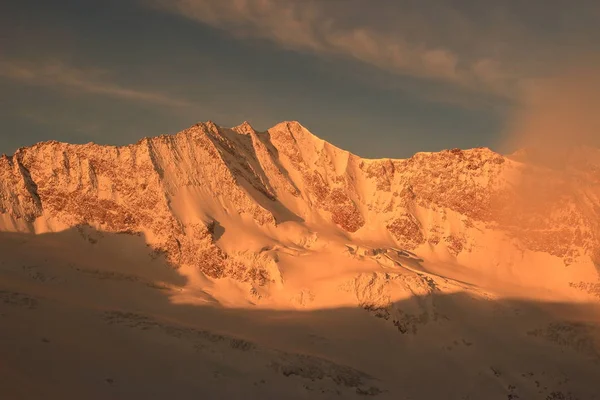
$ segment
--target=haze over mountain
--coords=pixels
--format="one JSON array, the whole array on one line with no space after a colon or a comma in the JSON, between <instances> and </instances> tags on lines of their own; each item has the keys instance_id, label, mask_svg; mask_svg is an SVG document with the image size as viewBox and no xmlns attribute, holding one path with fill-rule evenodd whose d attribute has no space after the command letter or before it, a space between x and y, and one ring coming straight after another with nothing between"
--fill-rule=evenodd
<instances>
[{"instance_id":1,"label":"haze over mountain","mask_svg":"<svg viewBox=\"0 0 600 400\"><path fill-rule=\"evenodd\" d=\"M342 398L365 397L403 399L598 399L597 378L600 371L600 277L600 149L580 146L564 152L560 168L531 161L527 149L505 157L486 148L419 153L408 159L364 159L325 142L292 120L258 133L247 122L229 129L210 122L199 123L179 133L146 139L124 147L43 142L0 158L0 376L0 392L11 398L199 398Z\"/></svg>"}]
</instances>

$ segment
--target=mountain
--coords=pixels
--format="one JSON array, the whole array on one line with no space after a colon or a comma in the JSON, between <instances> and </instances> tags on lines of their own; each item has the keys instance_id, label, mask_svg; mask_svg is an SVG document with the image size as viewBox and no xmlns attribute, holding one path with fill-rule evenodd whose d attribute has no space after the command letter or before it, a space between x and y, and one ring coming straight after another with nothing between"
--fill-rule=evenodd
<instances>
[{"instance_id":1,"label":"mountain","mask_svg":"<svg viewBox=\"0 0 600 400\"><path fill-rule=\"evenodd\" d=\"M328 398L374 396L378 398L540 398L544 399L591 398L600 359L598 307L600 293L600 149L572 148L561 162L538 163L525 150L506 157L484 148L416 154L408 159L363 159L318 138L297 122L283 122L262 133L246 124L227 129L206 121L174 135L147 138L125 147L44 142L0 158L0 247L5 257L0 267L0 318L12 327L0 335L4 343L20 343L15 347L0 345L16 368L0 365L0 374L11 377L0 389L18 399L48 394L62 398L124 398L178 394L185 398L201 394L219 398ZM57 349L32 349L30 329L56 335ZM31 366L37 354L64 358L63 365L47 377L42 366ZM112 368L119 377L92 378L76 368L78 351L98 375ZM133 373L144 361L167 364L174 372ZM72 339L81 321L87 321L80 339ZM20 382L40 382L39 388L24 389ZM437 379L441 384L427 388L427 379ZM67 376L77 376L77 383L67 384ZM415 357L403 363L392 357ZM195 349L192 357L182 346Z\"/></svg>"}]
</instances>

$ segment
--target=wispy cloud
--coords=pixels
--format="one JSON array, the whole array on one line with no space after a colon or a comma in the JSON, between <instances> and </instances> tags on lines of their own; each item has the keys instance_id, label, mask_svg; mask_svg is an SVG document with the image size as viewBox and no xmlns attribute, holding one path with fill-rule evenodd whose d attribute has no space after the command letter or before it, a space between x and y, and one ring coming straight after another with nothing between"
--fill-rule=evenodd
<instances>
[{"instance_id":1,"label":"wispy cloud","mask_svg":"<svg viewBox=\"0 0 600 400\"><path fill-rule=\"evenodd\" d=\"M345 56L398 74L455 84L473 90L483 90L506 96L519 78L503 69L498 61L485 54L464 56L432 34L436 28L427 25L427 21L422 21L424 26L415 31L415 22L424 17L397 7L381 6L381 15L365 15L362 20L348 10L353 8L359 12L366 9L378 9L373 5L354 1L238 0L148 0L154 5L209 25L230 31L235 35L250 36L270 40L285 48L293 50ZM457 30L465 23L453 13L448 12L448 17ZM391 21L386 12L395 13L395 21Z\"/></svg>"},{"instance_id":2,"label":"wispy cloud","mask_svg":"<svg viewBox=\"0 0 600 400\"><path fill-rule=\"evenodd\" d=\"M61 90L70 90L83 93L100 95L122 99L173 107L184 107L192 105L187 101L159 93L129 88L108 80L108 72L96 69L80 69L58 61L49 61L42 63L25 62L20 60L0 60L0 77L29 85L51 87Z\"/></svg>"},{"instance_id":3,"label":"wispy cloud","mask_svg":"<svg viewBox=\"0 0 600 400\"><path fill-rule=\"evenodd\" d=\"M541 0L526 3L509 1L493 6L457 1L451 3L403 0L376 3L363 0L144 0L154 6L229 32L240 37L254 37L268 40L290 50L347 57L398 74L452 85L471 91L486 93L507 98L516 98L525 82L540 72L539 67L544 63L538 33L529 30L527 18L544 19L553 27L553 34L564 31L570 34L580 28L563 18L560 6L549 7ZM586 0L582 0L580 9L570 9L570 14L586 14L586 7L597 11L598 7ZM538 57L526 57L533 45Z\"/></svg>"}]
</instances>

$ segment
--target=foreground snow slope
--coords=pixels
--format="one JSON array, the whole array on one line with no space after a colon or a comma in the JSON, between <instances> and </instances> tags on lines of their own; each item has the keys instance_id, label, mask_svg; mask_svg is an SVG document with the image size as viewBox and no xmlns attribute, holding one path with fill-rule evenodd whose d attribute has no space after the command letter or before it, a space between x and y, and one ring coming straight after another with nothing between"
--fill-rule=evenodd
<instances>
[{"instance_id":1,"label":"foreground snow slope","mask_svg":"<svg viewBox=\"0 0 600 400\"><path fill-rule=\"evenodd\" d=\"M227 130L208 121L177 134L145 139L127 147L42 143L0 159L0 392L12 398L163 398L167 396L227 398L330 398L371 396L396 399L467 398L594 399L600 359L598 317L600 244L600 163L596 149L577 149L566 168L532 164L523 154L507 157L482 149L420 153L407 160L366 160L337 148L313 135L297 122L285 122L259 133L246 123Z\"/></svg>"}]
</instances>

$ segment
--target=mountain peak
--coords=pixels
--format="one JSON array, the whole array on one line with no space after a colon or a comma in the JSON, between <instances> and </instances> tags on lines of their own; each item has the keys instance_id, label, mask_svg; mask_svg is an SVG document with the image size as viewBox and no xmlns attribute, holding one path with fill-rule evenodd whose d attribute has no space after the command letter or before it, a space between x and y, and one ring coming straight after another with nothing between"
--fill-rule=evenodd
<instances>
[{"instance_id":1,"label":"mountain peak","mask_svg":"<svg viewBox=\"0 0 600 400\"><path fill-rule=\"evenodd\" d=\"M277 130L286 129L295 131L304 130L308 131L301 123L296 120L287 120L278 123L271 128L273 130Z\"/></svg>"},{"instance_id":2,"label":"mountain peak","mask_svg":"<svg viewBox=\"0 0 600 400\"><path fill-rule=\"evenodd\" d=\"M244 121L243 123L232 128L235 131L242 134L246 134L255 133L256 131L248 121Z\"/></svg>"}]
</instances>

